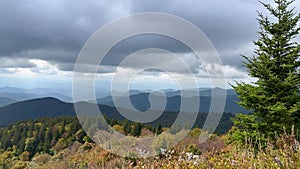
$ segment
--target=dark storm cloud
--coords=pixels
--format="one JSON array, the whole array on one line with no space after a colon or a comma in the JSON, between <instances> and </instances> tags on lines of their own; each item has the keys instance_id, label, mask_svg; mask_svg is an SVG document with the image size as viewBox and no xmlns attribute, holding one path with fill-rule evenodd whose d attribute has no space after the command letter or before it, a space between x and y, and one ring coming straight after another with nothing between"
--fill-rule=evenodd
<instances>
[{"instance_id":1,"label":"dark storm cloud","mask_svg":"<svg viewBox=\"0 0 300 169\"><path fill-rule=\"evenodd\" d=\"M160 1L147 1L147 4L135 3L134 6L134 12L153 11L161 12L160 10L182 17L186 19L194 24L202 30L209 38L220 52L224 50L231 49L237 49L243 47L249 43L256 38L256 31L258 27L256 20L256 11L259 7L258 8L258 3L249 3L244 1L236 0L232 0L231 2L218 0L216 1L211 1L207 0L203 1L198 1L191 3L184 3L179 0L174 0L174 1L162 3L159 8L155 6Z\"/></svg>"},{"instance_id":2,"label":"dark storm cloud","mask_svg":"<svg viewBox=\"0 0 300 169\"><path fill-rule=\"evenodd\" d=\"M104 24L112 20L125 15L121 5L118 9L114 9L117 1L103 2L90 0L88 1L65 0L61 1L57 0L51 1L33 0L29 0L25 2L21 0L12 0L8 1L0 1L0 38L0 57L14 57L35 58L49 61L66 62L74 62L82 46L92 33Z\"/></svg>"},{"instance_id":3,"label":"dark storm cloud","mask_svg":"<svg viewBox=\"0 0 300 169\"><path fill-rule=\"evenodd\" d=\"M219 52L223 63L235 67L241 67L241 58L239 54L247 54L251 52L252 48L248 48L257 37L258 24L255 18L257 15L256 10L263 10L257 1L247 0L234 0L230 1L219 0L213 1L209 0L193 1L185 2L180 0L164 1L159 0L145 1L121 1L113 0L109 1L101 0L89 0L85 1L75 0L55 0L51 1L37 0L28 0L25 2L21 0L10 0L8 1L0 1L0 58L12 58L39 59L48 61L58 66L59 69L66 71L72 71L79 51L86 41L97 29L115 19L132 13L143 12L163 12L173 14L186 19L201 29L208 37ZM189 48L174 40L163 37L151 36L137 37L126 40L115 47L111 51L107 56L103 63L107 65L116 65L125 57L135 51L146 48L160 48L168 50L172 52L183 54L190 52ZM131 66L142 64L139 60ZM108 72L112 69L108 68L102 72ZM300 5L298 0L294 6Z\"/></svg>"},{"instance_id":4,"label":"dark storm cloud","mask_svg":"<svg viewBox=\"0 0 300 169\"><path fill-rule=\"evenodd\" d=\"M258 26L255 18L256 16L256 9L258 8L258 4L235 0L230 4L225 1L194 1L190 3L184 3L178 0L172 1L144 1L140 2L136 1L131 1L131 13L144 12L164 12L176 15L184 18L194 24L205 33L219 52L223 63L229 65L237 67L241 66L240 55L245 53L243 52L248 52L248 47L257 36L256 33ZM143 37L134 37L116 46L104 61L105 64L110 64L115 65L126 56L139 49L148 48L161 48L172 52L185 53L191 52L191 50L178 41L164 37L144 35Z\"/></svg>"}]
</instances>

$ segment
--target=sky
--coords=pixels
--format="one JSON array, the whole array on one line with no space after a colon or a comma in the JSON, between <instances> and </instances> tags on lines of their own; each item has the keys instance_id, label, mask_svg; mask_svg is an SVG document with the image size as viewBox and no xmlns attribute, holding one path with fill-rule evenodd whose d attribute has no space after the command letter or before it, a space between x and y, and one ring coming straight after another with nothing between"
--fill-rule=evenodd
<instances>
[{"instance_id":1,"label":"sky","mask_svg":"<svg viewBox=\"0 0 300 169\"><path fill-rule=\"evenodd\" d=\"M259 28L257 21L257 10L267 15L267 12L257 0L233 0L229 1L219 0L197 0L185 1L177 0L167 1L155 0L149 1L109 0L54 0L50 1L40 0L29 0L25 2L21 0L9 0L0 2L0 86L12 86L26 88L42 87L59 88L72 88L74 65L79 54L86 41L99 29L105 25L119 18L142 12L158 12L171 14L185 19L195 25L207 36L218 52L222 63L217 67L223 69L226 80L226 88L236 80L248 83L255 80L247 75L247 70L243 67L241 54L251 56L255 47L252 42L258 38L257 32ZM177 54L190 67L196 78L199 87L211 87L210 78L205 71L211 67L203 67L203 63L196 58L190 49L174 39L157 35L143 35L129 38L116 45L106 56L101 65L100 70L96 76L96 84L108 87L116 70L124 77L144 65L150 65L154 66L163 64L166 69L182 79L189 77L189 73L176 66L176 61L164 59L163 53L150 53L126 66L118 66L119 62L127 56L142 49L153 48L159 48ZM151 88L176 88L176 83L169 73L150 70L144 70L132 79L132 88L144 89ZM300 10L300 1L296 1L293 5L297 7L296 11ZM81 72L86 75L90 72ZM120 27L120 31L124 28Z\"/></svg>"}]
</instances>

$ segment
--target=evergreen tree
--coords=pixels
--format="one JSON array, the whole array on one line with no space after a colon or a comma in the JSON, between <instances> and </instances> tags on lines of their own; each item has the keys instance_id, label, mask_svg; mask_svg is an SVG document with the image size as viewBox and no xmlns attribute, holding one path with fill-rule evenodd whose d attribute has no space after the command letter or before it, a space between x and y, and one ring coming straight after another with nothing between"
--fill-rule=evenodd
<instances>
[{"instance_id":1,"label":"evergreen tree","mask_svg":"<svg viewBox=\"0 0 300 169\"><path fill-rule=\"evenodd\" d=\"M141 133L142 125L138 123L131 125L130 135L135 136L136 136L136 137L141 135Z\"/></svg>"},{"instance_id":2,"label":"evergreen tree","mask_svg":"<svg viewBox=\"0 0 300 169\"><path fill-rule=\"evenodd\" d=\"M235 130L230 131L231 141L245 141L246 137L253 140L262 139L274 139L276 135L284 132L284 128L289 132L292 125L299 129L299 119L300 115L299 108L300 103L299 90L300 85L299 68L299 54L300 48L299 44L295 41L295 37L299 34L300 29L297 25L300 15L295 13L294 9L289 6L295 1L291 0L274 0L276 7L260 2L269 11L272 18L265 16L259 12L258 15L258 21L260 25L260 31L258 32L260 36L258 40L254 42L257 48L253 57L242 56L247 60L243 63L248 70L251 77L257 78L257 81L250 84L239 82L233 87L239 96L240 100L239 104L247 109L252 111L252 115L238 115L234 120Z\"/></svg>"},{"instance_id":3,"label":"evergreen tree","mask_svg":"<svg viewBox=\"0 0 300 169\"><path fill-rule=\"evenodd\" d=\"M157 127L156 126L156 131L154 132L158 135L161 134L163 130L162 131L162 127L159 123Z\"/></svg>"},{"instance_id":4,"label":"evergreen tree","mask_svg":"<svg viewBox=\"0 0 300 169\"><path fill-rule=\"evenodd\" d=\"M122 126L123 126L124 131L125 135L129 134L131 130L131 123L130 125L129 121L125 120Z\"/></svg>"}]
</instances>

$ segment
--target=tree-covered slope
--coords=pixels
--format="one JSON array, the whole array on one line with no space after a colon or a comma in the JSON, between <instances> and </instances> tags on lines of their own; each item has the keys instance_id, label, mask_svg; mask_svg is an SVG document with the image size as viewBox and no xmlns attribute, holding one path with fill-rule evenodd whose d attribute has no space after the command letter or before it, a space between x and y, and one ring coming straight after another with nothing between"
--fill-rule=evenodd
<instances>
[{"instance_id":1,"label":"tree-covered slope","mask_svg":"<svg viewBox=\"0 0 300 169\"><path fill-rule=\"evenodd\" d=\"M57 99L51 98L44 98L40 99L36 99L18 102L4 107L0 108L0 126L5 126L12 123L22 120L30 119L34 119L42 117L66 116L73 116L75 115L73 105L68 103L63 102Z\"/></svg>"}]
</instances>

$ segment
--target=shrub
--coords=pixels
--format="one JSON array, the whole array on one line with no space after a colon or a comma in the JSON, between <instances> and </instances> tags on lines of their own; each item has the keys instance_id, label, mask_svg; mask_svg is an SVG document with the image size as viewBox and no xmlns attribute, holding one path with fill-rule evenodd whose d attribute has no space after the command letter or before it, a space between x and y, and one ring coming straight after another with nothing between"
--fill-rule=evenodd
<instances>
[{"instance_id":1,"label":"shrub","mask_svg":"<svg viewBox=\"0 0 300 169\"><path fill-rule=\"evenodd\" d=\"M23 161L29 161L30 159L30 153L27 151L23 152L20 156L20 160Z\"/></svg>"}]
</instances>

